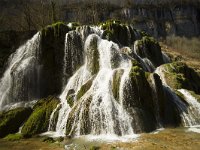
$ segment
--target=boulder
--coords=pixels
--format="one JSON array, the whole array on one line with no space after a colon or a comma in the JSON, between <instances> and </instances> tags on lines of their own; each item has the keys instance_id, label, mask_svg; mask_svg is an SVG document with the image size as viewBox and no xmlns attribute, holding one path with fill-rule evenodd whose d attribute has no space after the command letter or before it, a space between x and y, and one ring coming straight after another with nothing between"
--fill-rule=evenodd
<instances>
[{"instance_id":1,"label":"boulder","mask_svg":"<svg viewBox=\"0 0 200 150\"><path fill-rule=\"evenodd\" d=\"M28 137L33 135L41 133L47 131L48 129L50 118L51 115L53 111L57 106L59 103L59 99L55 97L51 96L47 97L49 98L45 98L38 101L33 108L33 111L31 115L25 123L21 131L23 135Z\"/></svg>"},{"instance_id":2,"label":"boulder","mask_svg":"<svg viewBox=\"0 0 200 150\"><path fill-rule=\"evenodd\" d=\"M18 108L4 112L0 112L0 137L5 137L6 135L15 133L19 131L19 129L28 118L32 112L32 109L30 108Z\"/></svg>"}]
</instances>

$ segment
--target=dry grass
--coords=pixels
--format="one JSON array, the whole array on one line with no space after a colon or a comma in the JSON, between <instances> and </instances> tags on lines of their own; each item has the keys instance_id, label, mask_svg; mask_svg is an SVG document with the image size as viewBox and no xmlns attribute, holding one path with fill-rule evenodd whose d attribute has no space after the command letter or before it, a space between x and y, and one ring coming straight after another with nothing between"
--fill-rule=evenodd
<instances>
[{"instance_id":1,"label":"dry grass","mask_svg":"<svg viewBox=\"0 0 200 150\"><path fill-rule=\"evenodd\" d=\"M193 38L189 39L184 37L168 37L162 42L160 42L160 44L162 48L162 50L166 52L173 60L179 60L184 62L189 66L193 68L200 73L200 37L198 38Z\"/></svg>"},{"instance_id":2,"label":"dry grass","mask_svg":"<svg viewBox=\"0 0 200 150\"><path fill-rule=\"evenodd\" d=\"M165 41L163 43L170 47L174 50L183 55L194 59L200 60L200 37L198 38L194 38L188 39L190 38L181 37L169 36L171 37L167 37Z\"/></svg>"}]
</instances>

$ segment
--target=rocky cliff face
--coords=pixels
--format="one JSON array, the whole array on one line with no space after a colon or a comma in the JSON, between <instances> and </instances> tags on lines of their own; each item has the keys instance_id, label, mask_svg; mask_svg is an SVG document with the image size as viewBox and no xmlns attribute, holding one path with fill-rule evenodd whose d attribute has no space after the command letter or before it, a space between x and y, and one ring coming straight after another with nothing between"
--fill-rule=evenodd
<instances>
[{"instance_id":1,"label":"rocky cliff face","mask_svg":"<svg viewBox=\"0 0 200 150\"><path fill-rule=\"evenodd\" d=\"M156 6L150 7L147 6L143 7L141 6L133 8L123 8L121 11L121 15L125 17L128 20L132 20L134 23L136 28L144 30L150 34L156 36L154 37L163 36L173 35L184 36L189 36L187 37L198 36L200 33L200 9L197 7L193 5L187 5L181 4L183 5L178 5L155 7Z\"/></svg>"},{"instance_id":2,"label":"rocky cliff face","mask_svg":"<svg viewBox=\"0 0 200 150\"><path fill-rule=\"evenodd\" d=\"M133 22L136 29L144 30L151 35L155 37L163 37L173 35L190 37L195 36L200 36L200 7L199 1L193 0L195 1L174 1L168 0L150 1L144 0L140 1L134 0L128 2L124 1L120 3L116 0L117 1L112 1L110 7L114 7L112 9L100 10L92 10L100 16L99 20L103 20L113 18L126 21L124 22ZM73 20L78 14L78 9L74 9L74 7L78 6L80 2L75 1L72 8L68 11L66 10L67 17L65 18L75 21L81 21L79 20ZM102 1L101 3L105 3L107 1ZM70 5L67 6L70 8ZM89 22L88 20L85 22ZM103 11L104 13L100 12ZM105 4L100 4L103 5ZM105 5L106 8L106 3Z\"/></svg>"}]
</instances>

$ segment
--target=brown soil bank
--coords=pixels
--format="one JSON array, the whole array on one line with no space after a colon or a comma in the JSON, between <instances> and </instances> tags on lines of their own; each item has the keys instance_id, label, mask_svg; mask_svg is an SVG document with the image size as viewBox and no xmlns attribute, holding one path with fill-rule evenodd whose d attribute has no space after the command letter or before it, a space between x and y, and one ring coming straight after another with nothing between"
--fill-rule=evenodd
<instances>
[{"instance_id":1,"label":"brown soil bank","mask_svg":"<svg viewBox=\"0 0 200 150\"><path fill-rule=\"evenodd\" d=\"M66 140L65 142L61 143L48 143L42 142L42 138L37 138L25 139L17 141L12 142L10 141L0 140L0 149L3 150L13 150L11 149L20 150L26 150L24 149L33 150L39 150L37 149L46 150L59 150L64 149L64 145L67 144L66 146L69 150L73 149L78 150L158 150L162 149L167 150L199 150L200 144L200 134L198 133L190 132L187 130L182 128L178 128L176 129L166 129L156 134L142 134L137 140L126 142L105 142L89 141L82 139L78 139Z\"/></svg>"},{"instance_id":2,"label":"brown soil bank","mask_svg":"<svg viewBox=\"0 0 200 150\"><path fill-rule=\"evenodd\" d=\"M63 145L62 145L58 143L50 143L42 142L42 138L31 138L29 139L24 139L17 141L9 141L1 139L0 140L0 150L62 150L64 149Z\"/></svg>"},{"instance_id":3,"label":"brown soil bank","mask_svg":"<svg viewBox=\"0 0 200 150\"><path fill-rule=\"evenodd\" d=\"M119 149L121 148L125 150L133 150L131 149L138 150L158 150L162 149L169 150L199 150L200 144L200 134L191 132L184 132L183 130L179 129L170 129L162 131L160 133L156 134L144 134L140 137L138 141L127 143L116 143L104 145L100 148L103 149L108 149L108 150L112 148L115 149Z\"/></svg>"}]
</instances>

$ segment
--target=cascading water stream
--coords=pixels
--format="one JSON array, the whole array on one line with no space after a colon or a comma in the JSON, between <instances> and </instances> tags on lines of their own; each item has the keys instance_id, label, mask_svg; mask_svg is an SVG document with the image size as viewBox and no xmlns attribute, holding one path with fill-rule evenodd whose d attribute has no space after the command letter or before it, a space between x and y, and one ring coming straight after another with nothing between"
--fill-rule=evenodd
<instances>
[{"instance_id":1,"label":"cascading water stream","mask_svg":"<svg viewBox=\"0 0 200 150\"><path fill-rule=\"evenodd\" d=\"M192 126L199 125L200 125L200 119L199 121L198 116L200 116L200 104L194 96L192 96L192 94L186 90L184 89L179 89L178 91L183 94L183 95L185 99L188 103L190 105L188 109L189 109L190 113L193 115L193 119L191 124Z\"/></svg>"},{"instance_id":2,"label":"cascading water stream","mask_svg":"<svg viewBox=\"0 0 200 150\"><path fill-rule=\"evenodd\" d=\"M190 97L186 92L182 90L177 90L180 92L185 96L186 100L187 102L188 100L190 106L189 106L180 99L174 91L167 83L165 79L165 72L167 72L167 70L161 66L154 71L160 76L160 77L163 84L163 88L173 102L174 103L176 104L181 116L183 123L184 126L191 126L196 125L196 120L198 120L197 117L196 119L194 114L193 116L194 111L193 113L194 109L190 109L190 107L194 107L195 109L194 103L194 99L191 99L191 95ZM198 103L197 101L195 104ZM198 108L197 110L199 110Z\"/></svg>"},{"instance_id":3,"label":"cascading water stream","mask_svg":"<svg viewBox=\"0 0 200 150\"><path fill-rule=\"evenodd\" d=\"M76 108L72 107L72 109L67 102L66 98L69 96L71 90L75 96L75 105L76 103L76 96L80 89L82 85L92 78L90 62L97 58L86 57L84 65L70 78L63 92L60 97L61 101L61 109L59 110L59 114L58 121L56 127L56 134L63 136L65 135L66 125L69 119L69 116L72 111L75 112L71 133L75 131L74 135L77 136L84 134L82 125L84 112L84 108L90 97L92 98L88 110L89 108L88 116L91 127L90 134L95 135L134 135L132 124L132 119L128 114L123 107L123 90L124 84L127 84L130 70L132 65L131 64L131 60L123 58L122 54L119 51L119 47L115 44L101 39L96 35L90 35L87 39L85 43L85 53L89 55L90 51L91 51L90 46L95 43L91 43L95 39L97 39L97 48L99 56L99 71L94 79L90 88L81 98L77 104ZM114 72L120 70L124 70L121 80L120 84L119 99L119 104L115 99L112 92L112 84L113 80ZM116 62L115 57L119 61L116 65L114 62Z\"/></svg>"},{"instance_id":4,"label":"cascading water stream","mask_svg":"<svg viewBox=\"0 0 200 150\"><path fill-rule=\"evenodd\" d=\"M10 56L9 60L8 67L0 81L0 110L7 106L5 105L10 105L14 104L18 102L27 101L33 100L37 95L37 91L38 79L37 75L38 69L34 66L36 66L39 54L40 42L40 34L39 32L35 35L34 35L32 39L27 41L24 45L17 49L15 53ZM36 79L36 81L32 80ZM33 86L35 87L30 87ZM33 90L28 90L31 89Z\"/></svg>"},{"instance_id":5,"label":"cascading water stream","mask_svg":"<svg viewBox=\"0 0 200 150\"><path fill-rule=\"evenodd\" d=\"M138 44L138 41L135 41L134 44L134 49L133 47L134 55L141 65L142 65L143 69L149 72L153 72L155 69L155 67L151 61L147 58L142 58L137 54L136 49L139 49L137 48Z\"/></svg>"},{"instance_id":6,"label":"cascading water stream","mask_svg":"<svg viewBox=\"0 0 200 150\"><path fill-rule=\"evenodd\" d=\"M190 93L182 89L177 91L183 94L189 105L180 99L172 88L168 86L165 80L165 70L161 67L156 68L152 62L154 62L152 58L145 55L140 57L136 50L137 40L134 44L133 50L127 47L120 47L116 44L107 40L100 39L104 31L97 27L83 26L71 31L66 34L62 68L61 72L63 81L63 92L59 97L61 102L53 111L50 117L48 131L56 131L56 136L64 136L68 135L73 136L90 135L94 136L99 135L112 136L134 136L136 132L141 132L146 131L143 122L148 115L145 114L151 111L146 109L146 98L138 96L140 88L132 88L132 86L140 86L140 79L134 76L131 79L130 74L133 68L132 61L135 60L142 66L143 70L150 72L155 71L160 77L162 81L164 90L168 95L170 99L177 107L181 116L184 126L190 126L200 124L196 116L200 116L200 105ZM16 51L10 59L9 66L0 82L0 110L7 107L12 108L10 104L18 104L17 102L30 101L37 97L40 73L38 69L38 59L40 51L40 41L41 43L40 33L37 33L34 37ZM146 84L152 84L148 89L154 89L151 91L154 95L152 102L153 108L151 112L153 117L148 119L161 127L159 104L159 96L154 78L151 76ZM131 43L132 33L132 27L127 27L129 43ZM164 63L169 63L170 59L163 52L162 57ZM30 93L29 84L33 86L34 92ZM131 88L133 93L127 94L131 91L125 88ZM138 80L135 84L133 80ZM29 102L25 102L25 107ZM32 79L35 83L33 85ZM138 33L134 31L136 35ZM139 34L137 35L139 39Z\"/></svg>"},{"instance_id":7,"label":"cascading water stream","mask_svg":"<svg viewBox=\"0 0 200 150\"><path fill-rule=\"evenodd\" d=\"M60 135L65 135L66 125L67 120L69 112L71 111L71 109L66 99L69 91L73 89L74 91L78 91L82 85L83 85L85 81L87 81L90 76L89 72L86 70L84 66L82 66L69 80L66 87L64 91L60 96L61 102L61 109L59 111L58 121L56 127L56 132Z\"/></svg>"},{"instance_id":8,"label":"cascading water stream","mask_svg":"<svg viewBox=\"0 0 200 150\"><path fill-rule=\"evenodd\" d=\"M60 112L59 114L58 121L56 126L56 130L57 134L62 135L64 135L66 128L66 124L69 112L70 112L70 108L66 101L66 98L69 91L73 89L76 93L80 88L88 79L91 76L87 70L86 66L82 66L69 80L68 83L60 97L61 101L61 109L58 111ZM80 49L79 51L75 44L78 44L76 43L77 41L77 37L81 37L82 41L78 41L81 44L79 45L84 44L84 42L89 34L94 33L98 34L100 37L103 32L99 27L94 27L84 26L80 28L75 29L77 30L76 31L72 31L66 34L65 43L64 59L63 72L63 83L67 83L65 81L65 79L67 75L66 73L68 61L70 60L72 62L70 62L72 70L75 70L75 67L74 62L80 61L80 58L75 58L74 57L78 55L73 55L72 52L75 53L80 53ZM51 123L54 115L55 114L52 114L50 120ZM71 59L73 59L72 58L76 60L72 60Z\"/></svg>"},{"instance_id":9,"label":"cascading water stream","mask_svg":"<svg viewBox=\"0 0 200 150\"><path fill-rule=\"evenodd\" d=\"M154 82L156 82L153 76L154 75L150 75L150 79L152 84L152 89L154 102L155 106L155 110L154 110L156 115L155 115L157 123L157 128L162 128L163 126L161 120L160 112L159 105L158 103L159 99L157 95L158 92L157 91L156 83Z\"/></svg>"}]
</instances>

